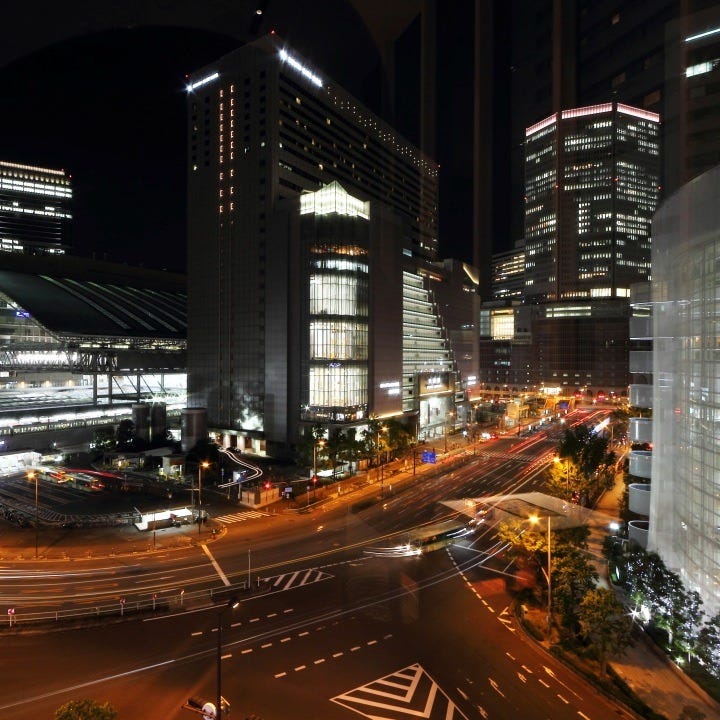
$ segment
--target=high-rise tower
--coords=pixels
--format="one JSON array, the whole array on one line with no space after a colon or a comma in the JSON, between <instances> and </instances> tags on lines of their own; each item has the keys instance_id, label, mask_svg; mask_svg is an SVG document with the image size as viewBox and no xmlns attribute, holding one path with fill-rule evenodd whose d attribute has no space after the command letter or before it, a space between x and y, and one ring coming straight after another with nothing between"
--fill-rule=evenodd
<instances>
[{"instance_id":1,"label":"high-rise tower","mask_svg":"<svg viewBox=\"0 0 720 720\"><path fill-rule=\"evenodd\" d=\"M658 201L660 177L659 134L659 116L652 112L614 102L560 111L526 129L525 230L525 295L528 302L540 302L598 298L628 298L630 284L650 279L650 222Z\"/></svg>"},{"instance_id":2,"label":"high-rise tower","mask_svg":"<svg viewBox=\"0 0 720 720\"><path fill-rule=\"evenodd\" d=\"M64 254L68 249L70 221L72 217L70 207L72 196L70 179L64 170L50 169L9 162L0 161L0 251L38 255L47 254Z\"/></svg>"},{"instance_id":3,"label":"high-rise tower","mask_svg":"<svg viewBox=\"0 0 720 720\"><path fill-rule=\"evenodd\" d=\"M207 408L209 426L245 437L259 449L292 445L300 418L332 417L338 422L353 422L367 413L402 412L403 365L401 355L403 260L432 261L437 253L438 166L273 34L236 50L190 76L188 83L188 387L191 406ZM336 203L368 204L370 210L345 216ZM304 193L313 193L312 212L299 202ZM333 208L325 218L324 205L332 200ZM393 399L389 404L380 401L383 393ZM393 302L381 298L394 291Z\"/></svg>"}]
</instances>

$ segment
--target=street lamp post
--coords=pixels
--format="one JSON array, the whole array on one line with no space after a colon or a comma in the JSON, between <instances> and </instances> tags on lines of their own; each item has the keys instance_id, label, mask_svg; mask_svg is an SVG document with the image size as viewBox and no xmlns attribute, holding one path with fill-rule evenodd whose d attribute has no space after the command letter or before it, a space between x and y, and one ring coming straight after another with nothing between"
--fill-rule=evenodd
<instances>
[{"instance_id":1,"label":"street lamp post","mask_svg":"<svg viewBox=\"0 0 720 720\"><path fill-rule=\"evenodd\" d=\"M324 447L326 441L322 439L317 440L316 438L313 443L313 476L312 480L313 488L313 496L315 496L315 489L317 481L317 451L318 447ZM308 496L309 494L309 488L308 490Z\"/></svg>"},{"instance_id":2,"label":"street lamp post","mask_svg":"<svg viewBox=\"0 0 720 720\"><path fill-rule=\"evenodd\" d=\"M204 461L199 464L198 469L198 535L202 534L201 533L202 517L202 470L208 468L210 463L208 461Z\"/></svg>"},{"instance_id":3,"label":"street lamp post","mask_svg":"<svg viewBox=\"0 0 720 720\"><path fill-rule=\"evenodd\" d=\"M447 437L448 433L448 422L447 418L450 417L452 418L454 415L454 411L448 411L446 415L444 426L444 452L447 453L448 451Z\"/></svg>"},{"instance_id":4,"label":"street lamp post","mask_svg":"<svg viewBox=\"0 0 720 720\"><path fill-rule=\"evenodd\" d=\"M38 473L35 471L30 471L27 475L28 480L34 481L35 485L35 559L38 559L38 546L39 540L38 536L39 532L39 519L38 496Z\"/></svg>"},{"instance_id":5,"label":"street lamp post","mask_svg":"<svg viewBox=\"0 0 720 720\"><path fill-rule=\"evenodd\" d=\"M231 598L227 603L218 613L217 640L217 659L216 692L216 703L215 718L218 719L222 717L222 705L223 701L222 694L222 622L225 612L236 609L240 605L240 601L236 598Z\"/></svg>"},{"instance_id":6,"label":"street lamp post","mask_svg":"<svg viewBox=\"0 0 720 720\"><path fill-rule=\"evenodd\" d=\"M377 430L376 437L377 459L379 468L381 488L381 497L384 496L384 465L381 461L380 452L380 437L381 433L385 433L387 430L387 426L382 426Z\"/></svg>"},{"instance_id":7,"label":"street lamp post","mask_svg":"<svg viewBox=\"0 0 720 720\"><path fill-rule=\"evenodd\" d=\"M570 471L570 464L569 459L565 461L566 479L566 492L569 498L570 491L569 489ZM555 456L552 460L556 463L561 463L562 461L559 456Z\"/></svg>"},{"instance_id":8,"label":"street lamp post","mask_svg":"<svg viewBox=\"0 0 720 720\"><path fill-rule=\"evenodd\" d=\"M545 517L547 525L547 537L546 541L547 547L547 568L546 577L548 589L547 616L547 627L549 632L551 627L552 611L552 596L551 573L552 564L551 545L551 515ZM539 523L540 519L538 516L534 515L529 518L531 523L535 524Z\"/></svg>"}]
</instances>

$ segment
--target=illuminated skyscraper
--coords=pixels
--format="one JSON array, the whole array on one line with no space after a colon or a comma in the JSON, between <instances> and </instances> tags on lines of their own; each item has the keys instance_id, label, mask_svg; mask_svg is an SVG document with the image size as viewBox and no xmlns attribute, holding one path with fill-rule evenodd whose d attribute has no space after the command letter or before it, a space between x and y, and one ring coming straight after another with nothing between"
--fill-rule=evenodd
<instances>
[{"instance_id":1,"label":"illuminated skyscraper","mask_svg":"<svg viewBox=\"0 0 720 720\"><path fill-rule=\"evenodd\" d=\"M445 417L440 399L453 407L455 390L453 363L446 335L431 301L423 297L422 312L436 317L426 332L436 353L424 350L423 363L404 364L403 268L432 263L437 253L438 167L395 131L272 35L243 47L195 73L188 80L188 391L191 407L207 407L209 425L221 433L240 437L239 446L276 454L293 446L305 422L345 425L366 421L368 415L417 415L424 386L418 375L434 375L432 416ZM419 282L429 284L427 272Z\"/></svg>"},{"instance_id":2,"label":"illuminated skyscraper","mask_svg":"<svg viewBox=\"0 0 720 720\"><path fill-rule=\"evenodd\" d=\"M628 298L630 284L650 279L650 221L658 202L660 187L659 116L654 113L614 102L561 111L526 129L525 230L525 295L528 302L539 302L602 298Z\"/></svg>"},{"instance_id":3,"label":"illuminated skyscraper","mask_svg":"<svg viewBox=\"0 0 720 720\"><path fill-rule=\"evenodd\" d=\"M70 208L72 192L69 176L63 170L49 169L9 162L0 161L0 252L10 252L36 255L49 254L64 254L68 249L69 229L72 216Z\"/></svg>"}]
</instances>

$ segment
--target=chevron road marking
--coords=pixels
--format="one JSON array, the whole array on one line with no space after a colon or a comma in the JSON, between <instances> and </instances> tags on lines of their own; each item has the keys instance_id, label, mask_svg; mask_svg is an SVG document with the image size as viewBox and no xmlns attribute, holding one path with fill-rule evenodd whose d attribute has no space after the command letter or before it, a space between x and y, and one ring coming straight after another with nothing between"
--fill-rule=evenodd
<instances>
[{"instance_id":1,"label":"chevron road marking","mask_svg":"<svg viewBox=\"0 0 720 720\"><path fill-rule=\"evenodd\" d=\"M398 720L410 716L427 720L468 720L467 716L463 714L425 670L418 664L414 664L332 698L331 701L372 720Z\"/></svg>"}]
</instances>

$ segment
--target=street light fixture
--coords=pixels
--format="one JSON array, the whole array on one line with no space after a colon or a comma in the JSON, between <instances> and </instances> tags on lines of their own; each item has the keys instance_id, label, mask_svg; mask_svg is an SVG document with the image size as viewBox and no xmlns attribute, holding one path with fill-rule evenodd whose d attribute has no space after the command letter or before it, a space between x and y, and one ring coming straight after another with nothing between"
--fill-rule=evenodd
<instances>
[{"instance_id":1,"label":"street light fixture","mask_svg":"<svg viewBox=\"0 0 720 720\"><path fill-rule=\"evenodd\" d=\"M547 538L546 542L547 546L547 571L543 571L546 577L548 588L547 617L547 628L549 633L551 627L552 597L551 572L552 565L551 546L551 516L547 515L545 518L547 526ZM535 525L539 523L541 518L536 515L531 515L529 518L531 524Z\"/></svg>"},{"instance_id":2,"label":"street light fixture","mask_svg":"<svg viewBox=\"0 0 720 720\"><path fill-rule=\"evenodd\" d=\"M564 462L566 473L566 492L569 497L570 492L569 488L570 472L570 463L569 459ZM553 462L557 464L563 463L562 459L557 455L553 457Z\"/></svg>"},{"instance_id":3,"label":"street light fixture","mask_svg":"<svg viewBox=\"0 0 720 720\"><path fill-rule=\"evenodd\" d=\"M448 451L447 439L448 431L447 427L448 423L447 417L453 418L455 414L454 411L449 411L446 413L446 417L444 425L444 452L447 453Z\"/></svg>"},{"instance_id":4,"label":"street light fixture","mask_svg":"<svg viewBox=\"0 0 720 720\"><path fill-rule=\"evenodd\" d=\"M228 601L226 605L219 610L218 615L217 638L217 653L216 698L216 702L215 719L221 718L223 706L222 689L222 622L224 614L228 611L236 609L240 605L240 601L235 596Z\"/></svg>"},{"instance_id":5,"label":"street light fixture","mask_svg":"<svg viewBox=\"0 0 720 720\"><path fill-rule=\"evenodd\" d=\"M27 475L27 479L35 482L35 559L38 559L38 535L39 531L38 527L39 523L38 494L38 472L30 470Z\"/></svg>"},{"instance_id":6,"label":"street light fixture","mask_svg":"<svg viewBox=\"0 0 720 720\"><path fill-rule=\"evenodd\" d=\"M313 444L313 475L312 479L313 487L313 497L315 494L315 489L317 481L317 451L318 447L325 447L325 439L314 439Z\"/></svg>"},{"instance_id":7,"label":"street light fixture","mask_svg":"<svg viewBox=\"0 0 720 720\"><path fill-rule=\"evenodd\" d=\"M202 534L201 533L202 519L202 470L208 468L210 464L208 461L204 461L199 464L198 469L198 535Z\"/></svg>"},{"instance_id":8,"label":"street light fixture","mask_svg":"<svg viewBox=\"0 0 720 720\"><path fill-rule=\"evenodd\" d=\"M381 487L381 497L385 496L384 495L384 464L381 463L380 456L380 435L388 430L387 426L383 425L377 431L376 436L377 460L379 468Z\"/></svg>"}]
</instances>

